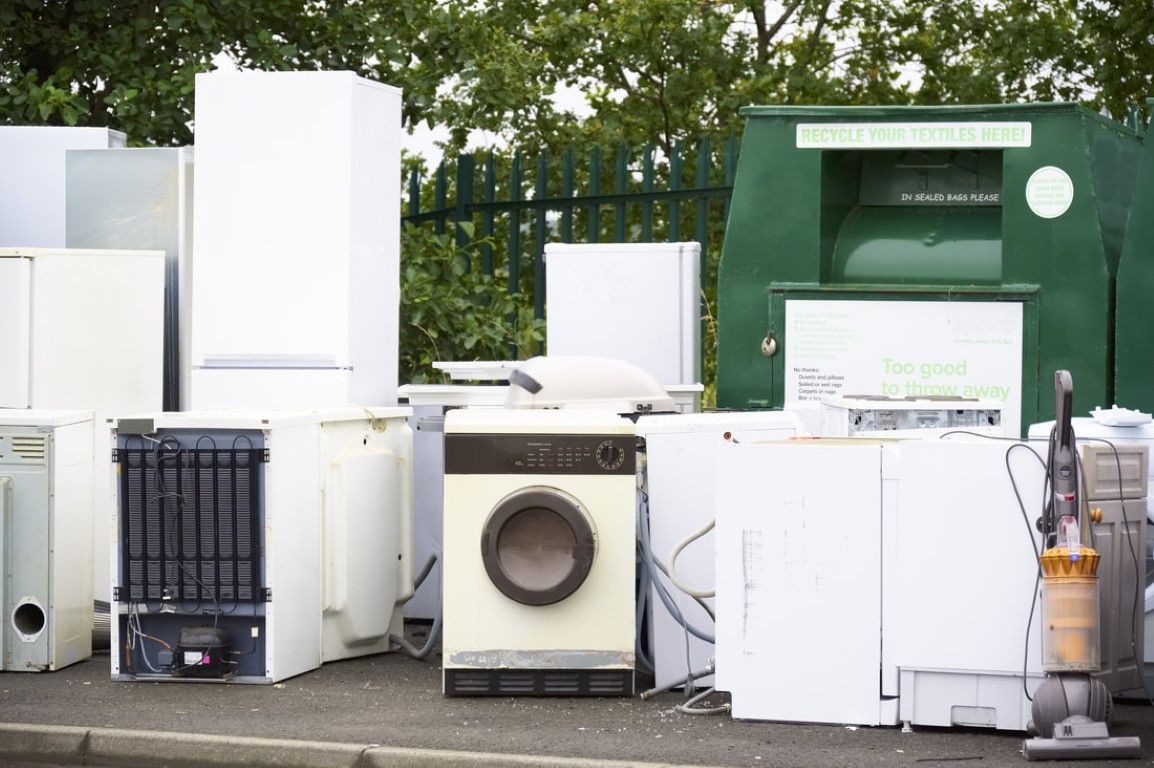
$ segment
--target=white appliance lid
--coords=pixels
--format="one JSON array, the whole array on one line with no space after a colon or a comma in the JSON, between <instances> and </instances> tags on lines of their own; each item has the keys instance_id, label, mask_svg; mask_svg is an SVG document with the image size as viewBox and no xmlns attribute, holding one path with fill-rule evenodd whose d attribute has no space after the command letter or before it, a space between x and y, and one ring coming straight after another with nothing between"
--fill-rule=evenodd
<instances>
[{"instance_id":1,"label":"white appliance lid","mask_svg":"<svg viewBox=\"0 0 1154 768\"><path fill-rule=\"evenodd\" d=\"M677 411L673 399L655 378L645 370L623 360L588 356L539 356L528 360L510 374L510 385L505 404L507 408L600 410L624 414Z\"/></svg>"}]
</instances>

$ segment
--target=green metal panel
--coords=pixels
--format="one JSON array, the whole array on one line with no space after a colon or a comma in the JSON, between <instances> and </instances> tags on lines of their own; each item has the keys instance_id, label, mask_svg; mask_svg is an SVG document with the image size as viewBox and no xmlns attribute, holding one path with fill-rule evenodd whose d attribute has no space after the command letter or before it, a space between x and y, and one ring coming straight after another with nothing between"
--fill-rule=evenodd
<instances>
[{"instance_id":1,"label":"green metal panel","mask_svg":"<svg viewBox=\"0 0 1154 768\"><path fill-rule=\"evenodd\" d=\"M1134 132L1072 104L967 107L756 107L743 110L748 119L737 169L720 268L718 295L718 405L722 407L777 407L782 406L786 339L779 339L775 356L763 356L762 340L784 320L773 305L784 284L823 298L879 298L1023 301L1025 322L1023 345L1023 423L1052 416L1049 378L1057 367L1073 372L1077 409L1110 403L1113 395L1113 284L1119 249L1119 222L1125 220L1133 192L1125 168L1134 165L1142 144ZM866 131L902 124L927 125L951 144L922 150L913 142L866 147L860 142L832 148L799 148L799 123L839 129L862 124ZM1074 191L1068 209L1051 219L1035 214L1027 203L1027 180L1046 165L1065 170ZM1020 147L1022 136L989 123L1030 123L1030 145ZM995 147L973 140L980 134L1000 139ZM1037 292L1019 296L1021 285L1037 285ZM959 123L970 125L971 135L953 129Z\"/></svg>"},{"instance_id":2,"label":"green metal panel","mask_svg":"<svg viewBox=\"0 0 1154 768\"><path fill-rule=\"evenodd\" d=\"M1119 264L1116 299L1116 321L1115 400L1120 406L1154 412L1154 353L1151 342L1154 332L1154 206L1154 144L1148 137L1138 179L1131 213ZM1154 108L1154 98L1146 103Z\"/></svg>"}]
</instances>

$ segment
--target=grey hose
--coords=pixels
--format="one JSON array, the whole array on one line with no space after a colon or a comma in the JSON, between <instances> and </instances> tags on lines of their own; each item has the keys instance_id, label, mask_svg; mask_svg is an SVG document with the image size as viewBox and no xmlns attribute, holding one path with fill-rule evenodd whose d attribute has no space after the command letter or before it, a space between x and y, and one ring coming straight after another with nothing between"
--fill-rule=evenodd
<instances>
[{"instance_id":1,"label":"grey hose","mask_svg":"<svg viewBox=\"0 0 1154 768\"><path fill-rule=\"evenodd\" d=\"M690 715L707 715L727 713L731 710L731 705L727 703L712 707L697 707L693 706L717 691L711 687L686 701L682 704L676 707L676 711Z\"/></svg>"},{"instance_id":2,"label":"grey hose","mask_svg":"<svg viewBox=\"0 0 1154 768\"><path fill-rule=\"evenodd\" d=\"M402 636L394 635L389 636L390 642L396 645L408 655L419 660L426 658L435 646L441 631L443 619L443 610L439 607L425 644L419 648L415 646ZM414 581L414 593L428 577L435 563L439 561L440 557L439 553L433 552Z\"/></svg>"},{"instance_id":3,"label":"grey hose","mask_svg":"<svg viewBox=\"0 0 1154 768\"><path fill-rule=\"evenodd\" d=\"M685 677L662 686L645 691L640 694L641 699L646 700L666 692L678 686L689 684L701 678L714 674L714 668L712 666L693 672Z\"/></svg>"},{"instance_id":4,"label":"grey hose","mask_svg":"<svg viewBox=\"0 0 1154 768\"><path fill-rule=\"evenodd\" d=\"M430 630L428 637L424 645L418 649L402 636L390 635L389 640L396 645L408 655L415 659L421 660L427 657L435 645L440 635L443 617L443 611L439 610Z\"/></svg>"}]
</instances>

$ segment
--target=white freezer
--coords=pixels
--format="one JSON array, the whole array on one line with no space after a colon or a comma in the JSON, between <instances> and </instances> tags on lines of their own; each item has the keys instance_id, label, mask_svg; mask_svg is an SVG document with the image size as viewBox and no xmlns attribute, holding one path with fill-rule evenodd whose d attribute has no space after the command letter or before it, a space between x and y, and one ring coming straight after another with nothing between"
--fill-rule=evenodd
<instances>
[{"instance_id":1,"label":"white freezer","mask_svg":"<svg viewBox=\"0 0 1154 768\"><path fill-rule=\"evenodd\" d=\"M225 616L236 643L251 644L253 660L232 679L237 682L270 683L315 668L324 662L391 650L389 635L404 631L398 603L412 594L411 433L407 424L410 409L346 407L309 410L230 410L134 415L131 421L148 425L150 435L193 449L241 444L268 452L260 464L259 508L243 512L257 516L257 583L269 592L264 599L233 599L237 607ZM118 491L117 525L127 523L130 547L126 556L120 535L113 542L113 580L119 596L113 606L111 667L114 679L174 680L175 676L128 666L123 650L130 604L140 610L145 634L174 633L179 625L195 626L205 622L203 610L187 610L188 601L173 601L174 611L157 611L146 590L155 583L147 570L133 570L132 531L146 529L149 517L133 509L133 497ZM121 422L120 449L150 444L134 435L132 423ZM215 506L198 492L190 516L215 515ZM226 553L246 539L224 537L218 550ZM243 509L239 494L232 508L220 512L226 522ZM223 469L208 487L236 476ZM117 467L132 482L130 458ZM197 457L198 472L208 471L203 457ZM205 546L203 535L191 537L198 547Z\"/></svg>"},{"instance_id":2,"label":"white freezer","mask_svg":"<svg viewBox=\"0 0 1154 768\"><path fill-rule=\"evenodd\" d=\"M106 128L78 127L0 126L0 161L4 182L0 187L0 248L17 247L62 248L66 243L65 207L66 185L66 151L73 149L104 149L125 147L126 135Z\"/></svg>"},{"instance_id":3,"label":"white freezer","mask_svg":"<svg viewBox=\"0 0 1154 768\"><path fill-rule=\"evenodd\" d=\"M660 383L689 384L701 382L701 324L700 245L691 243L606 244L548 244L545 249L547 301L546 322L547 354L552 355L591 355L625 360L651 373Z\"/></svg>"},{"instance_id":4,"label":"white freezer","mask_svg":"<svg viewBox=\"0 0 1154 768\"><path fill-rule=\"evenodd\" d=\"M338 401L387 406L396 402L398 344L401 97L399 89L362 79L349 72L212 72L196 77L196 131L195 240L197 267L193 279L193 369L235 365L296 368L304 366L349 371L349 389ZM194 375L193 408L203 407Z\"/></svg>"}]
</instances>

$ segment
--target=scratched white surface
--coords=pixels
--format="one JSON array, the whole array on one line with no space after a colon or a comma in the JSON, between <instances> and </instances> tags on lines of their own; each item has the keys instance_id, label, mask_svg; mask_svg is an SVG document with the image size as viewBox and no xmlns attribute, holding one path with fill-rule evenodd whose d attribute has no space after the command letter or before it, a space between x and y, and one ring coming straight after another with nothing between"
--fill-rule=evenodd
<instances>
[{"instance_id":1,"label":"scratched white surface","mask_svg":"<svg viewBox=\"0 0 1154 768\"><path fill-rule=\"evenodd\" d=\"M734 718L858 724L879 724L881 637L881 447L877 444L822 446L811 443L727 445L717 456L717 687L732 692Z\"/></svg>"}]
</instances>

